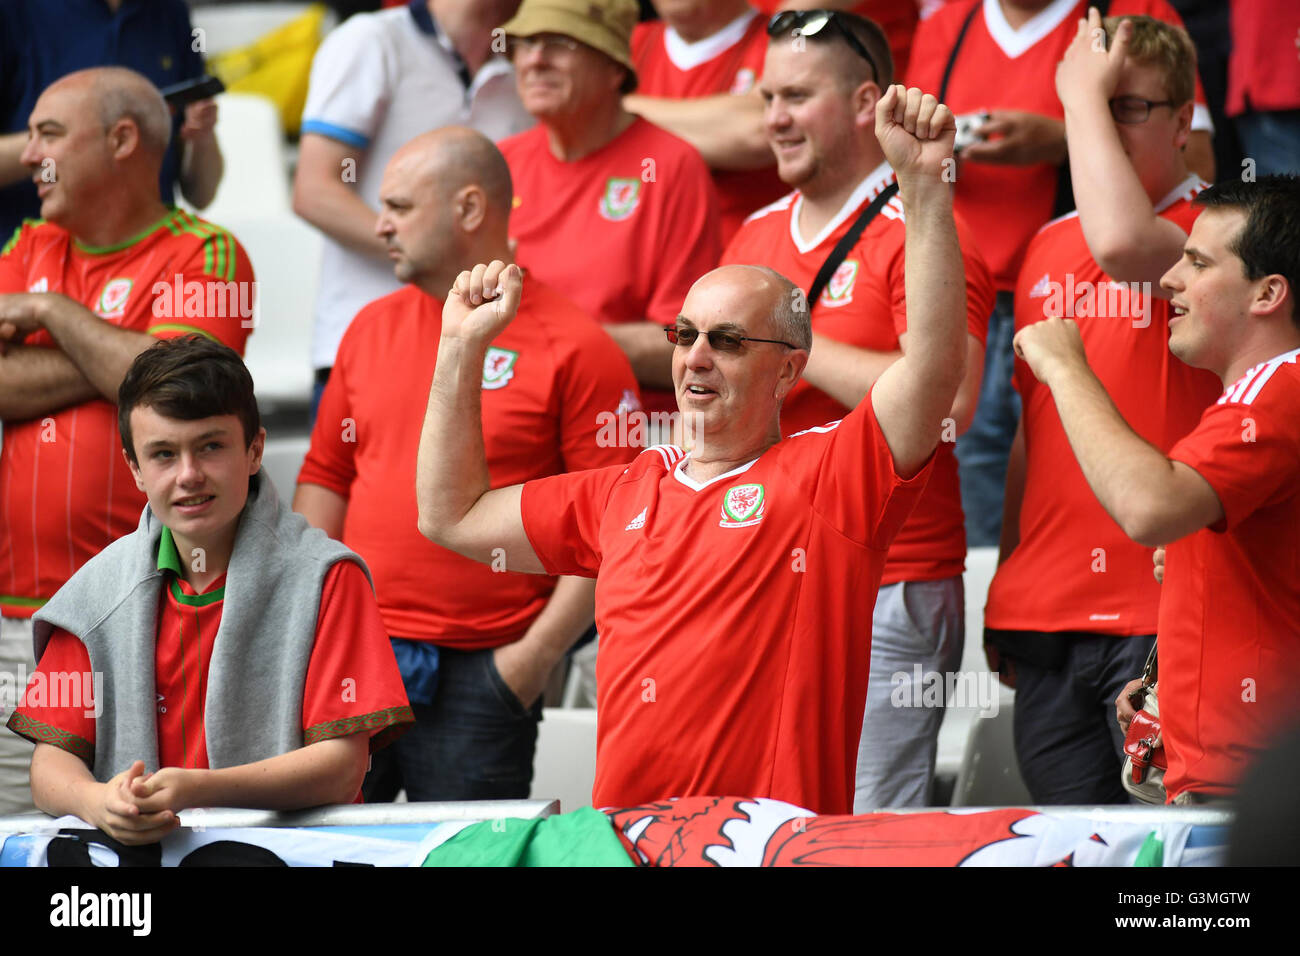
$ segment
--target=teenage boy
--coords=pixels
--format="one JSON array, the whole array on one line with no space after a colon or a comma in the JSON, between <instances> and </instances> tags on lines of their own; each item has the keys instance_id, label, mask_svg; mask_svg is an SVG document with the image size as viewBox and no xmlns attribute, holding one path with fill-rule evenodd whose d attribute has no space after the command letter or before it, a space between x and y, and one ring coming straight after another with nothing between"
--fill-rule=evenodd
<instances>
[{"instance_id":1,"label":"teenage boy","mask_svg":"<svg viewBox=\"0 0 1300 956\"><path fill-rule=\"evenodd\" d=\"M39 667L8 727L36 743L31 769L33 800L46 813L77 815L125 844L154 843L179 825L178 811L198 805L290 809L356 800L370 751L386 743L414 719L360 558L283 507L269 479L258 474L265 440L248 371L233 350L205 338L188 336L161 342L136 357L119 390L119 428L127 464L148 501L136 531L116 541L80 569L35 616L34 648ZM40 690L69 687L69 673L94 681L94 708Z\"/></svg>"}]
</instances>

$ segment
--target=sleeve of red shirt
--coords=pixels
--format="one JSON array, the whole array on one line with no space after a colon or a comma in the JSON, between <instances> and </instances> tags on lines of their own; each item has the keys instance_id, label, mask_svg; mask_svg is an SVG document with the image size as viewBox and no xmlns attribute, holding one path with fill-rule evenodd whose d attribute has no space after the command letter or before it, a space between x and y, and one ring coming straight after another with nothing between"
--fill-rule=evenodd
<instances>
[{"instance_id":1,"label":"sleeve of red shirt","mask_svg":"<svg viewBox=\"0 0 1300 956\"><path fill-rule=\"evenodd\" d=\"M691 148L672 168L660 171L655 185L662 198L657 225L659 239L655 262L638 264L652 271L653 290L646 308L646 319L665 326L674 324L688 290L696 280L716 266L721 254L721 240L718 198L707 167L697 153Z\"/></svg>"},{"instance_id":2,"label":"sleeve of red shirt","mask_svg":"<svg viewBox=\"0 0 1300 956\"><path fill-rule=\"evenodd\" d=\"M635 454L634 449L607 442L603 446L597 439L609 414L618 414L626 392L639 397L638 386L626 356L609 335L595 321L571 323L573 351L561 367L559 420L564 470L570 472L628 463Z\"/></svg>"},{"instance_id":3,"label":"sleeve of red shirt","mask_svg":"<svg viewBox=\"0 0 1300 956\"><path fill-rule=\"evenodd\" d=\"M355 453L357 446L354 420L351 415L348 364L351 351L348 346L348 333L345 333L328 381L322 395L308 450L298 476L298 484L313 484L326 488L348 500L356 476ZM356 327L355 319L348 331Z\"/></svg>"},{"instance_id":4,"label":"sleeve of red shirt","mask_svg":"<svg viewBox=\"0 0 1300 956\"><path fill-rule=\"evenodd\" d=\"M252 319L241 316L239 305L246 300L251 306L254 275L251 263L244 249L230 233L218 226L205 223L201 227L209 232L199 246L184 260L178 263L175 272L181 283L198 282L204 285L204 314L195 316L186 314L160 317L146 329L148 334L163 339L198 333L227 345L242 356L247 338L252 328ZM207 314L209 303L214 307L211 314ZM216 289L209 289L209 283L215 284Z\"/></svg>"},{"instance_id":5,"label":"sleeve of red shirt","mask_svg":"<svg viewBox=\"0 0 1300 956\"><path fill-rule=\"evenodd\" d=\"M56 707L50 696L51 674L82 674L78 687L91 672L89 656L84 644L74 636L57 627L52 634L35 672L29 681L21 702L7 722L8 729L35 743L46 743L78 756L89 765L93 765L95 740L95 708L85 706L85 699L70 706Z\"/></svg>"},{"instance_id":6,"label":"sleeve of red shirt","mask_svg":"<svg viewBox=\"0 0 1300 956\"><path fill-rule=\"evenodd\" d=\"M28 228L25 222L17 228L11 236L6 238L5 244L0 250L0 294L26 292L26 272L25 265L26 253L24 241Z\"/></svg>"},{"instance_id":7,"label":"sleeve of red shirt","mask_svg":"<svg viewBox=\"0 0 1300 956\"><path fill-rule=\"evenodd\" d=\"M346 560L337 562L325 576L315 642L308 668L303 699L304 745L360 733L369 734L371 752L382 748L410 727L414 718L379 610L365 574L354 561Z\"/></svg>"},{"instance_id":8,"label":"sleeve of red shirt","mask_svg":"<svg viewBox=\"0 0 1300 956\"><path fill-rule=\"evenodd\" d=\"M594 577L599 571L602 559L599 541L599 533L609 495L626 470L621 464L605 468L569 473L526 482L522 493L521 513L525 531L532 546L547 573L551 575L576 575Z\"/></svg>"},{"instance_id":9,"label":"sleeve of red shirt","mask_svg":"<svg viewBox=\"0 0 1300 956\"><path fill-rule=\"evenodd\" d=\"M904 480L897 475L891 453L875 414L869 394L831 433L829 444L815 479L814 510L848 538L866 547L878 550L887 548L909 515L930 477L933 454L914 477Z\"/></svg>"},{"instance_id":10,"label":"sleeve of red shirt","mask_svg":"<svg viewBox=\"0 0 1300 956\"><path fill-rule=\"evenodd\" d=\"M1269 410L1255 405L1226 403L1211 405L1204 413L1196 429L1177 443L1170 451L1169 458L1187 464L1212 486L1223 508L1226 519L1210 528L1216 531L1231 531L1256 511L1290 496L1300 481L1300 437L1291 421L1284 421Z\"/></svg>"}]
</instances>

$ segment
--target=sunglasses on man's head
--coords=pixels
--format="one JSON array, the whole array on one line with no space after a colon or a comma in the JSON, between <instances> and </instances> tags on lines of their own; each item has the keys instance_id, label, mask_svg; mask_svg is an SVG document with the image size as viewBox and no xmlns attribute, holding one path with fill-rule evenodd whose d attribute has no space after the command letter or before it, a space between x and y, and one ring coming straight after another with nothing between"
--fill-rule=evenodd
<instances>
[{"instance_id":1,"label":"sunglasses on man's head","mask_svg":"<svg viewBox=\"0 0 1300 956\"><path fill-rule=\"evenodd\" d=\"M812 10L794 10L778 12L768 21L767 34L771 37L780 36L797 29L799 35L805 37L815 36L828 26L835 28L854 51L871 65L873 82L879 82L879 71L874 60L861 42L838 15L837 11L816 9Z\"/></svg>"},{"instance_id":2,"label":"sunglasses on man's head","mask_svg":"<svg viewBox=\"0 0 1300 956\"><path fill-rule=\"evenodd\" d=\"M797 346L784 341L752 337L725 330L712 330L705 333L711 349L721 352L734 352L740 350L745 341L780 344L795 350ZM698 329L687 327L665 328L668 341L674 345L688 348L693 346L701 333Z\"/></svg>"}]
</instances>

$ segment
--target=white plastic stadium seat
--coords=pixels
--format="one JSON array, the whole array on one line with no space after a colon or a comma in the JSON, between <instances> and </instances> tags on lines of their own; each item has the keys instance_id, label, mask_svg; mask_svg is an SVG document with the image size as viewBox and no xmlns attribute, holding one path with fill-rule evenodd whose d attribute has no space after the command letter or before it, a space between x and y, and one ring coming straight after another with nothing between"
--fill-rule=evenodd
<instances>
[{"instance_id":1,"label":"white plastic stadium seat","mask_svg":"<svg viewBox=\"0 0 1300 956\"><path fill-rule=\"evenodd\" d=\"M197 214L210 221L229 228L227 220L251 216L272 217L292 214L290 186L283 132L276 107L271 100L261 95L241 93L223 93L217 97L218 115L216 134L223 158L224 168L222 179L212 202ZM193 207L181 200L181 205L193 211Z\"/></svg>"},{"instance_id":2,"label":"white plastic stadium seat","mask_svg":"<svg viewBox=\"0 0 1300 956\"><path fill-rule=\"evenodd\" d=\"M254 327L247 343L245 359L252 375L259 400L275 404L307 404L314 384L310 356L313 308L319 278L321 238L316 231L289 212L272 219L234 217L220 222L243 244L253 264L257 284L253 317Z\"/></svg>"},{"instance_id":3,"label":"white plastic stadium seat","mask_svg":"<svg viewBox=\"0 0 1300 956\"><path fill-rule=\"evenodd\" d=\"M530 798L559 798L561 812L568 812L591 805L591 793L595 775L596 731L596 712L592 709L573 709L545 708L539 728Z\"/></svg>"},{"instance_id":4,"label":"white plastic stadium seat","mask_svg":"<svg viewBox=\"0 0 1300 956\"><path fill-rule=\"evenodd\" d=\"M269 475L286 507L291 507L299 470L310 444L308 436L295 436L287 438L268 437L262 460L262 471Z\"/></svg>"}]
</instances>

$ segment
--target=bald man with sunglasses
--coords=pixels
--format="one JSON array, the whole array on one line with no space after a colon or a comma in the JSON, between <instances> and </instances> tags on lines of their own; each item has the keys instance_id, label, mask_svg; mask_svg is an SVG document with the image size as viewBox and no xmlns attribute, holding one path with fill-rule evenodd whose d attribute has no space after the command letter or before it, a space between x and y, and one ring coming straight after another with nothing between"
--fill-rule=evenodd
<instances>
[{"instance_id":1,"label":"bald man with sunglasses","mask_svg":"<svg viewBox=\"0 0 1300 956\"><path fill-rule=\"evenodd\" d=\"M874 134L875 104L893 80L889 44L879 26L864 18L828 10L780 12L768 24L769 41L759 86L768 141L782 179L794 192L752 214L725 250L721 263L762 263L779 271L809 293L814 347L801 382L792 389L783 407L782 426L785 435L845 417L900 354L914 347L906 298L905 240L910 221L894 191L894 174ZM970 232L957 222L966 288L966 371L925 492L889 550L873 617L869 690L858 757L855 811L929 804L944 706L898 707L899 694L921 696L915 675L958 671L964 646L964 566L966 546L955 443L974 415L981 377L988 314L994 301L993 284Z\"/></svg>"},{"instance_id":2,"label":"bald man with sunglasses","mask_svg":"<svg viewBox=\"0 0 1300 956\"><path fill-rule=\"evenodd\" d=\"M956 130L949 112L920 91L894 87L877 104L876 133L898 177L908 215L909 301L916 347L882 374L867 399L842 419L782 440L781 404L804 370L811 342L806 303L798 287L768 268L743 265L716 269L693 284L672 332L674 390L691 449L656 445L627 466L591 470L489 491L479 419L479 379L486 347L512 319L523 287L519 269L496 261L460 275L446 300L436 371L421 439L416 479L421 531L437 543L484 563L503 554L511 570L598 576L596 614L602 636L598 662L600 716L594 805L625 805L691 794L773 797L824 813L848 813L852 806L859 723L865 699L871 613L887 547L929 478L930 464L965 365L963 285L950 193L941 176Z\"/></svg>"}]
</instances>

